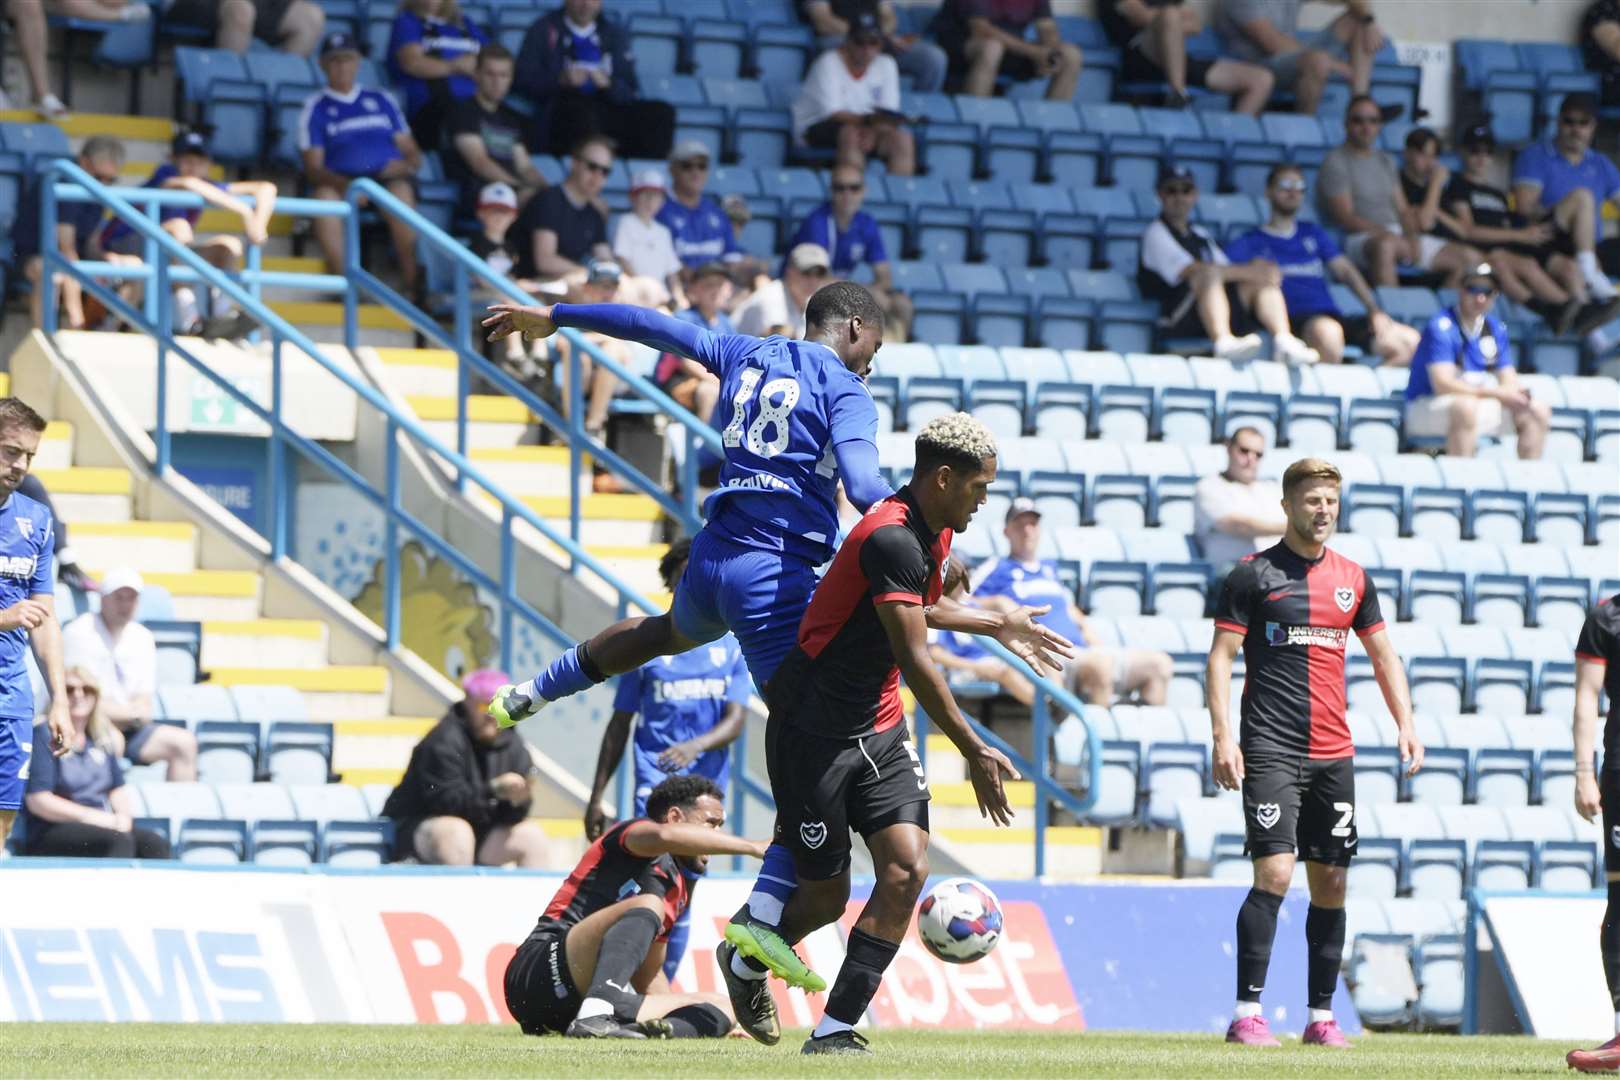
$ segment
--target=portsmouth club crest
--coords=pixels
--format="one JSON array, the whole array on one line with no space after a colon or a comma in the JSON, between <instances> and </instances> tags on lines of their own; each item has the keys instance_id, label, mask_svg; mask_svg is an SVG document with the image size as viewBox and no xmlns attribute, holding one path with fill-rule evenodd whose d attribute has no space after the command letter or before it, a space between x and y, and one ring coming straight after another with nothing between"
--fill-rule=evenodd
<instances>
[{"instance_id":1,"label":"portsmouth club crest","mask_svg":"<svg viewBox=\"0 0 1620 1080\"><path fill-rule=\"evenodd\" d=\"M1278 803L1268 802L1258 804L1255 809L1255 817L1257 822L1262 828L1270 829L1280 820L1280 807Z\"/></svg>"},{"instance_id":2,"label":"portsmouth club crest","mask_svg":"<svg viewBox=\"0 0 1620 1080\"><path fill-rule=\"evenodd\" d=\"M1355 595L1354 590L1348 587L1337 587L1334 592L1333 597L1336 604L1342 612L1349 613L1355 601Z\"/></svg>"}]
</instances>

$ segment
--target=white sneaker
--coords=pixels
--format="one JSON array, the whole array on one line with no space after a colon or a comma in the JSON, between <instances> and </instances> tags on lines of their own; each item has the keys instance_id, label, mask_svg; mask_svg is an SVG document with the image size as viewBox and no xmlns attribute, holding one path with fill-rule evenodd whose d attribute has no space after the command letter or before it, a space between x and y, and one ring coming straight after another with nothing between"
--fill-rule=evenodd
<instances>
[{"instance_id":1,"label":"white sneaker","mask_svg":"<svg viewBox=\"0 0 1620 1080\"><path fill-rule=\"evenodd\" d=\"M1264 344L1258 334L1249 334L1241 337L1229 336L1215 340L1213 350L1215 358L1234 363L1251 360L1258 355Z\"/></svg>"},{"instance_id":2,"label":"white sneaker","mask_svg":"<svg viewBox=\"0 0 1620 1080\"><path fill-rule=\"evenodd\" d=\"M48 93L37 102L35 108L38 113L48 120L57 120L68 116L70 111L66 105L53 93Z\"/></svg>"},{"instance_id":3,"label":"white sneaker","mask_svg":"<svg viewBox=\"0 0 1620 1080\"><path fill-rule=\"evenodd\" d=\"M1296 336L1290 334L1274 337L1273 360L1294 366L1313 364L1319 362L1320 356L1317 350L1311 348Z\"/></svg>"}]
</instances>

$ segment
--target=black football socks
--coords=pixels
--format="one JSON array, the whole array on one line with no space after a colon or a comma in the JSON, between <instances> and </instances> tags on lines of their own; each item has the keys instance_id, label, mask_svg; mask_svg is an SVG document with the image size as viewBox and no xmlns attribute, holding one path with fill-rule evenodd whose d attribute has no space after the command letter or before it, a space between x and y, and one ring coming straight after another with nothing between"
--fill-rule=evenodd
<instances>
[{"instance_id":1,"label":"black football socks","mask_svg":"<svg viewBox=\"0 0 1620 1080\"><path fill-rule=\"evenodd\" d=\"M1284 897L1252 887L1240 908L1237 918L1237 1001L1258 1003L1264 988L1280 908Z\"/></svg>"},{"instance_id":2,"label":"black football socks","mask_svg":"<svg viewBox=\"0 0 1620 1080\"><path fill-rule=\"evenodd\" d=\"M1308 950L1308 971L1307 975L1308 1007L1314 1010L1330 1010L1339 975L1346 933L1346 914L1343 908L1324 908L1311 904L1308 910L1305 928Z\"/></svg>"}]
</instances>

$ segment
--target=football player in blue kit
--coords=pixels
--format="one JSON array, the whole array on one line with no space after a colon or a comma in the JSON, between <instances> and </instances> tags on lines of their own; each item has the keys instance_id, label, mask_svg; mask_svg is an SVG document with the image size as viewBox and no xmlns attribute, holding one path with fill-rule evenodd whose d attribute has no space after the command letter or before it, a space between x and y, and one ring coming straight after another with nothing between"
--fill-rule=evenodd
<instances>
[{"instance_id":1,"label":"football player in blue kit","mask_svg":"<svg viewBox=\"0 0 1620 1080\"><path fill-rule=\"evenodd\" d=\"M724 793L729 775L729 746L740 734L752 685L736 638L728 633L717 641L682 654L659 657L619 678L612 715L604 732L584 822L586 837L590 842L601 836L609 823L601 800L622 758L633 722L637 719L633 749L634 773L634 815L643 816L650 792L669 776L685 774L708 777ZM688 945L690 908L683 910L670 932L663 967L666 978L672 980ZM668 590L673 592L687 562L692 541L683 537L673 543L660 561L659 572ZM699 872L683 865L691 887Z\"/></svg>"},{"instance_id":2,"label":"football player in blue kit","mask_svg":"<svg viewBox=\"0 0 1620 1080\"><path fill-rule=\"evenodd\" d=\"M492 306L483 324L492 342L518 332L533 340L567 327L633 341L699 361L722 381L716 417L725 456L718 487L703 506L706 523L695 539L670 612L624 619L563 654L536 678L499 691L490 709L506 726L524 720L552 701L574 694L661 656L677 654L734 632L756 686L762 691L796 641L798 627L816 583L815 568L831 559L838 533L837 487L860 512L893 493L879 471L876 443L877 413L864 381L882 341L884 314L875 299L859 284L840 281L821 287L807 303L805 340L715 333L651 310L623 305ZM806 990L822 990L826 985L773 930L796 886L792 858L782 845L771 845L748 903L727 931L743 963L749 961ZM1057 671L1073 647L1035 621L1045 607L998 614L944 602L929 609L930 627L992 635L1041 673ZM750 1031L765 1028L739 1016Z\"/></svg>"},{"instance_id":3,"label":"football player in blue kit","mask_svg":"<svg viewBox=\"0 0 1620 1080\"><path fill-rule=\"evenodd\" d=\"M0 844L5 843L28 781L36 706L23 650L31 646L51 695L48 715L53 753L66 754L72 729L65 689L61 630L54 610L52 517L43 505L16 491L28 474L46 427L46 420L17 397L0 398Z\"/></svg>"}]
</instances>

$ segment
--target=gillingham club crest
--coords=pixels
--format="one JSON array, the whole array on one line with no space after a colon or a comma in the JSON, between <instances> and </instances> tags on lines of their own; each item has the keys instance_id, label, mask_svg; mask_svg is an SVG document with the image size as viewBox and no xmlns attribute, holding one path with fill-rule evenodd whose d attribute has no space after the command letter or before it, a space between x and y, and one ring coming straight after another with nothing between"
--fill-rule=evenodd
<instances>
[{"instance_id":1,"label":"gillingham club crest","mask_svg":"<svg viewBox=\"0 0 1620 1080\"><path fill-rule=\"evenodd\" d=\"M1355 601L1354 590L1348 587L1340 587L1335 589L1333 596L1335 603L1342 612L1349 613Z\"/></svg>"}]
</instances>

